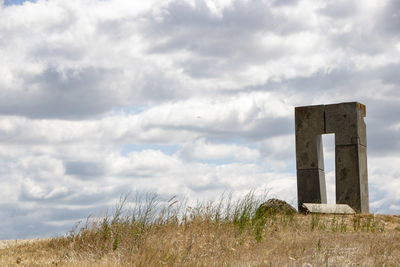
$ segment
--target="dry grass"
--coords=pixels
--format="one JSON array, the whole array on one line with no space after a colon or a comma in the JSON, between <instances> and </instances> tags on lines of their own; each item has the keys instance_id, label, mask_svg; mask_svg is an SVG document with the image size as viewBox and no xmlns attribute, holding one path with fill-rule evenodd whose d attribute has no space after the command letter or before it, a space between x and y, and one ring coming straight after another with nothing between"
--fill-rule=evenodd
<instances>
[{"instance_id":1,"label":"dry grass","mask_svg":"<svg viewBox=\"0 0 400 267\"><path fill-rule=\"evenodd\" d=\"M148 197L145 203L137 205L131 210L123 208L125 204L125 199L117 206L113 216L90 220L78 230L71 232L69 236L0 248L0 266L164 266L328 266L398 266L400 259L400 216L370 215L354 215L338 216L332 215L268 214L264 216L256 216L255 210L263 200L250 194L243 199L233 203L228 200L217 203L199 204L193 209L173 199L163 205L154 197Z\"/></svg>"}]
</instances>

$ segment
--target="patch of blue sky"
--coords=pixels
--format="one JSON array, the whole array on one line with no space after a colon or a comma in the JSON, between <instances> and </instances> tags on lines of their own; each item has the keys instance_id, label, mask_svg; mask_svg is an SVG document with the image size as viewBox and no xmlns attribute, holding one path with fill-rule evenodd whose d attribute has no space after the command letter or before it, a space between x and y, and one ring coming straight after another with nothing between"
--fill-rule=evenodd
<instances>
[{"instance_id":1,"label":"patch of blue sky","mask_svg":"<svg viewBox=\"0 0 400 267\"><path fill-rule=\"evenodd\" d=\"M17 5L21 5L25 2L33 2L33 3L37 1L38 0L4 0L4 5L6 6Z\"/></svg>"},{"instance_id":2,"label":"patch of blue sky","mask_svg":"<svg viewBox=\"0 0 400 267\"><path fill-rule=\"evenodd\" d=\"M296 173L296 164L295 160L293 160L289 162L290 163L286 165L284 169L280 170L281 171L287 173Z\"/></svg>"},{"instance_id":3,"label":"patch of blue sky","mask_svg":"<svg viewBox=\"0 0 400 267\"><path fill-rule=\"evenodd\" d=\"M130 153L135 151L152 150L158 150L166 154L171 155L175 154L180 148L180 146L178 145L163 145L143 144L125 144L122 148L120 152L122 156L126 156Z\"/></svg>"}]
</instances>

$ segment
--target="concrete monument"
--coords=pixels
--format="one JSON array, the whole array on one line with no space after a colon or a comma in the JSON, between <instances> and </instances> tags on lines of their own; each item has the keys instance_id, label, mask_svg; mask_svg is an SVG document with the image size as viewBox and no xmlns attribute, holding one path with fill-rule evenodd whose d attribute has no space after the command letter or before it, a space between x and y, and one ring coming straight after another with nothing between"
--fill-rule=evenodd
<instances>
[{"instance_id":1,"label":"concrete monument","mask_svg":"<svg viewBox=\"0 0 400 267\"><path fill-rule=\"evenodd\" d=\"M336 204L347 204L357 212L368 213L369 209L368 183L367 170L367 157L366 126L364 120L366 113L365 105L355 102L337 104L295 107L296 151L297 181L298 197L298 205L299 211L304 211L303 203L327 203L322 141L322 134L335 133L335 138L336 192Z\"/></svg>"}]
</instances>

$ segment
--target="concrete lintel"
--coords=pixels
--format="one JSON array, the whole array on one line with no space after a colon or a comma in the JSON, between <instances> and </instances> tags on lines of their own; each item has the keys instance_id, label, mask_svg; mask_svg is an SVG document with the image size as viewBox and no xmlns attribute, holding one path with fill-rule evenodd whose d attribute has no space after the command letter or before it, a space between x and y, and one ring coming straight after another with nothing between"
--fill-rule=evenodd
<instances>
[{"instance_id":1,"label":"concrete lintel","mask_svg":"<svg viewBox=\"0 0 400 267\"><path fill-rule=\"evenodd\" d=\"M366 146L366 126L364 120L365 115L366 111L365 105L361 104L357 102L350 102L346 103L334 104L329 105L325 105L325 126L326 133L335 133L335 145L341 145L360 144Z\"/></svg>"}]
</instances>

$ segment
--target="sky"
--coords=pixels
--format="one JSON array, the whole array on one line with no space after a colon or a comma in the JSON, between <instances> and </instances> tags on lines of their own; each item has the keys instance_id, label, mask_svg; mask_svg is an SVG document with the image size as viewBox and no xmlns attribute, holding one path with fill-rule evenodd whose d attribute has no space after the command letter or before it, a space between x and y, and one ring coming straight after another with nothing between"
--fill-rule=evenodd
<instances>
[{"instance_id":1,"label":"sky","mask_svg":"<svg viewBox=\"0 0 400 267\"><path fill-rule=\"evenodd\" d=\"M122 194L157 193L161 200L176 195L195 201L215 200L228 191L238 198L253 190L284 200L297 206L294 124L294 107L299 106L357 101L367 105L368 164L370 207L372 213L400 214L400 2L395 0L336 0L328 1L306 0L155 0L137 1L115 0L42 0L32 1L0 0L0 230L0 239L9 239L60 236L71 230L74 224L92 214L99 214L114 205ZM327 134L324 138L328 202L334 203L334 137Z\"/></svg>"}]
</instances>

